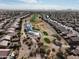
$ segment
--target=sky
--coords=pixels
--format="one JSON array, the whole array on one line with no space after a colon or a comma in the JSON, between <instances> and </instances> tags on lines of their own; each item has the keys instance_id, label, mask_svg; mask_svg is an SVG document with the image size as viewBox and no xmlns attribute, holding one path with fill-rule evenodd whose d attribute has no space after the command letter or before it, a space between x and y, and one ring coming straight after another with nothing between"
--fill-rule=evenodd
<instances>
[{"instance_id":1,"label":"sky","mask_svg":"<svg viewBox=\"0 0 79 59\"><path fill-rule=\"evenodd\" d=\"M42 10L47 9L45 10L51 9L55 9L59 10L66 9L78 9L79 11L79 0L0 0L0 9L34 9L35 10L44 9Z\"/></svg>"}]
</instances>

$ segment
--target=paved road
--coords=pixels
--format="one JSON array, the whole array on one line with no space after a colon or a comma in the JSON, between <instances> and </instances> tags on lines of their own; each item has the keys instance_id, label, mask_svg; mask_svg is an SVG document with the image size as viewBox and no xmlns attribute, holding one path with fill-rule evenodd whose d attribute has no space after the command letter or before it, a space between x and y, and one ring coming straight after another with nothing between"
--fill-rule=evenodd
<instances>
[{"instance_id":1,"label":"paved road","mask_svg":"<svg viewBox=\"0 0 79 59\"><path fill-rule=\"evenodd\" d=\"M22 20L21 33L22 33L20 38L21 46L19 53L19 55L17 59L21 59L23 56L27 57L29 55L26 55L30 53L29 52L28 48L23 42L24 36L26 39L26 35L24 31L24 27L25 19L22 19ZM26 17L26 19L27 19L27 18Z\"/></svg>"}]
</instances>

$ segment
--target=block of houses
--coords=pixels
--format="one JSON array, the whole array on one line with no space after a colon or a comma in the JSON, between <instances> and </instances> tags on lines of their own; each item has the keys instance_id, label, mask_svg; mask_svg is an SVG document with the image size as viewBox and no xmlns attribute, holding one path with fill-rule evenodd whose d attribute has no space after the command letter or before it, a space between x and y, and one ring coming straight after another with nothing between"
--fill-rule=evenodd
<instances>
[{"instance_id":1,"label":"block of houses","mask_svg":"<svg viewBox=\"0 0 79 59\"><path fill-rule=\"evenodd\" d=\"M9 41L3 40L1 41L0 42L0 48L7 48L9 44Z\"/></svg>"},{"instance_id":2,"label":"block of houses","mask_svg":"<svg viewBox=\"0 0 79 59\"><path fill-rule=\"evenodd\" d=\"M0 49L0 59L7 59L7 57L8 57L10 53L10 49Z\"/></svg>"}]
</instances>

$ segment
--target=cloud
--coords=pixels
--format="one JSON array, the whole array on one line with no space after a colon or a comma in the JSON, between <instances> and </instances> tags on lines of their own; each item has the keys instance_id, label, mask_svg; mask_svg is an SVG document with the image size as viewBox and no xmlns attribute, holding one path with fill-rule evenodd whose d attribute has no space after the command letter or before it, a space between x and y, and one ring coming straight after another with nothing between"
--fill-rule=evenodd
<instances>
[{"instance_id":1,"label":"cloud","mask_svg":"<svg viewBox=\"0 0 79 59\"><path fill-rule=\"evenodd\" d=\"M51 10L55 9L59 10L66 9L79 9L79 6L74 7L72 6L61 5L49 4L43 4L39 3L39 0L17 0L25 3L14 4L10 4L0 3L0 9L15 9L28 10Z\"/></svg>"},{"instance_id":2,"label":"cloud","mask_svg":"<svg viewBox=\"0 0 79 59\"><path fill-rule=\"evenodd\" d=\"M19 0L25 3L38 3L38 0Z\"/></svg>"},{"instance_id":3,"label":"cloud","mask_svg":"<svg viewBox=\"0 0 79 59\"><path fill-rule=\"evenodd\" d=\"M79 3L79 0L73 1L75 0L71 1L73 0L66 0L68 1L64 0L58 0L60 1L56 0L46 0L48 1L44 0L0 0L0 9L24 9L28 10L26 9L37 10L46 10L55 9L59 10L66 9L78 9L79 11L79 5L78 7Z\"/></svg>"},{"instance_id":4,"label":"cloud","mask_svg":"<svg viewBox=\"0 0 79 59\"><path fill-rule=\"evenodd\" d=\"M51 10L55 9L59 10L66 9L66 7L64 8L63 6L55 5L48 5L42 4L44 5L40 4L31 4L33 5L29 4L24 4L12 5L4 4L0 4L0 8L3 9L19 9L23 10L21 9L26 10Z\"/></svg>"}]
</instances>

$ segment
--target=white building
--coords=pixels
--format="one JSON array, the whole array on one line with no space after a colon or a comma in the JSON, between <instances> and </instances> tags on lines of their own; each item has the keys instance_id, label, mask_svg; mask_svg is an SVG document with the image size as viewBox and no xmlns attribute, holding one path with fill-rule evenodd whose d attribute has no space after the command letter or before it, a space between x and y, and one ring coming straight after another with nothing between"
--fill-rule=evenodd
<instances>
[{"instance_id":1,"label":"white building","mask_svg":"<svg viewBox=\"0 0 79 59\"><path fill-rule=\"evenodd\" d=\"M41 37L41 36L40 32L31 31L27 32L27 33L33 37Z\"/></svg>"}]
</instances>

